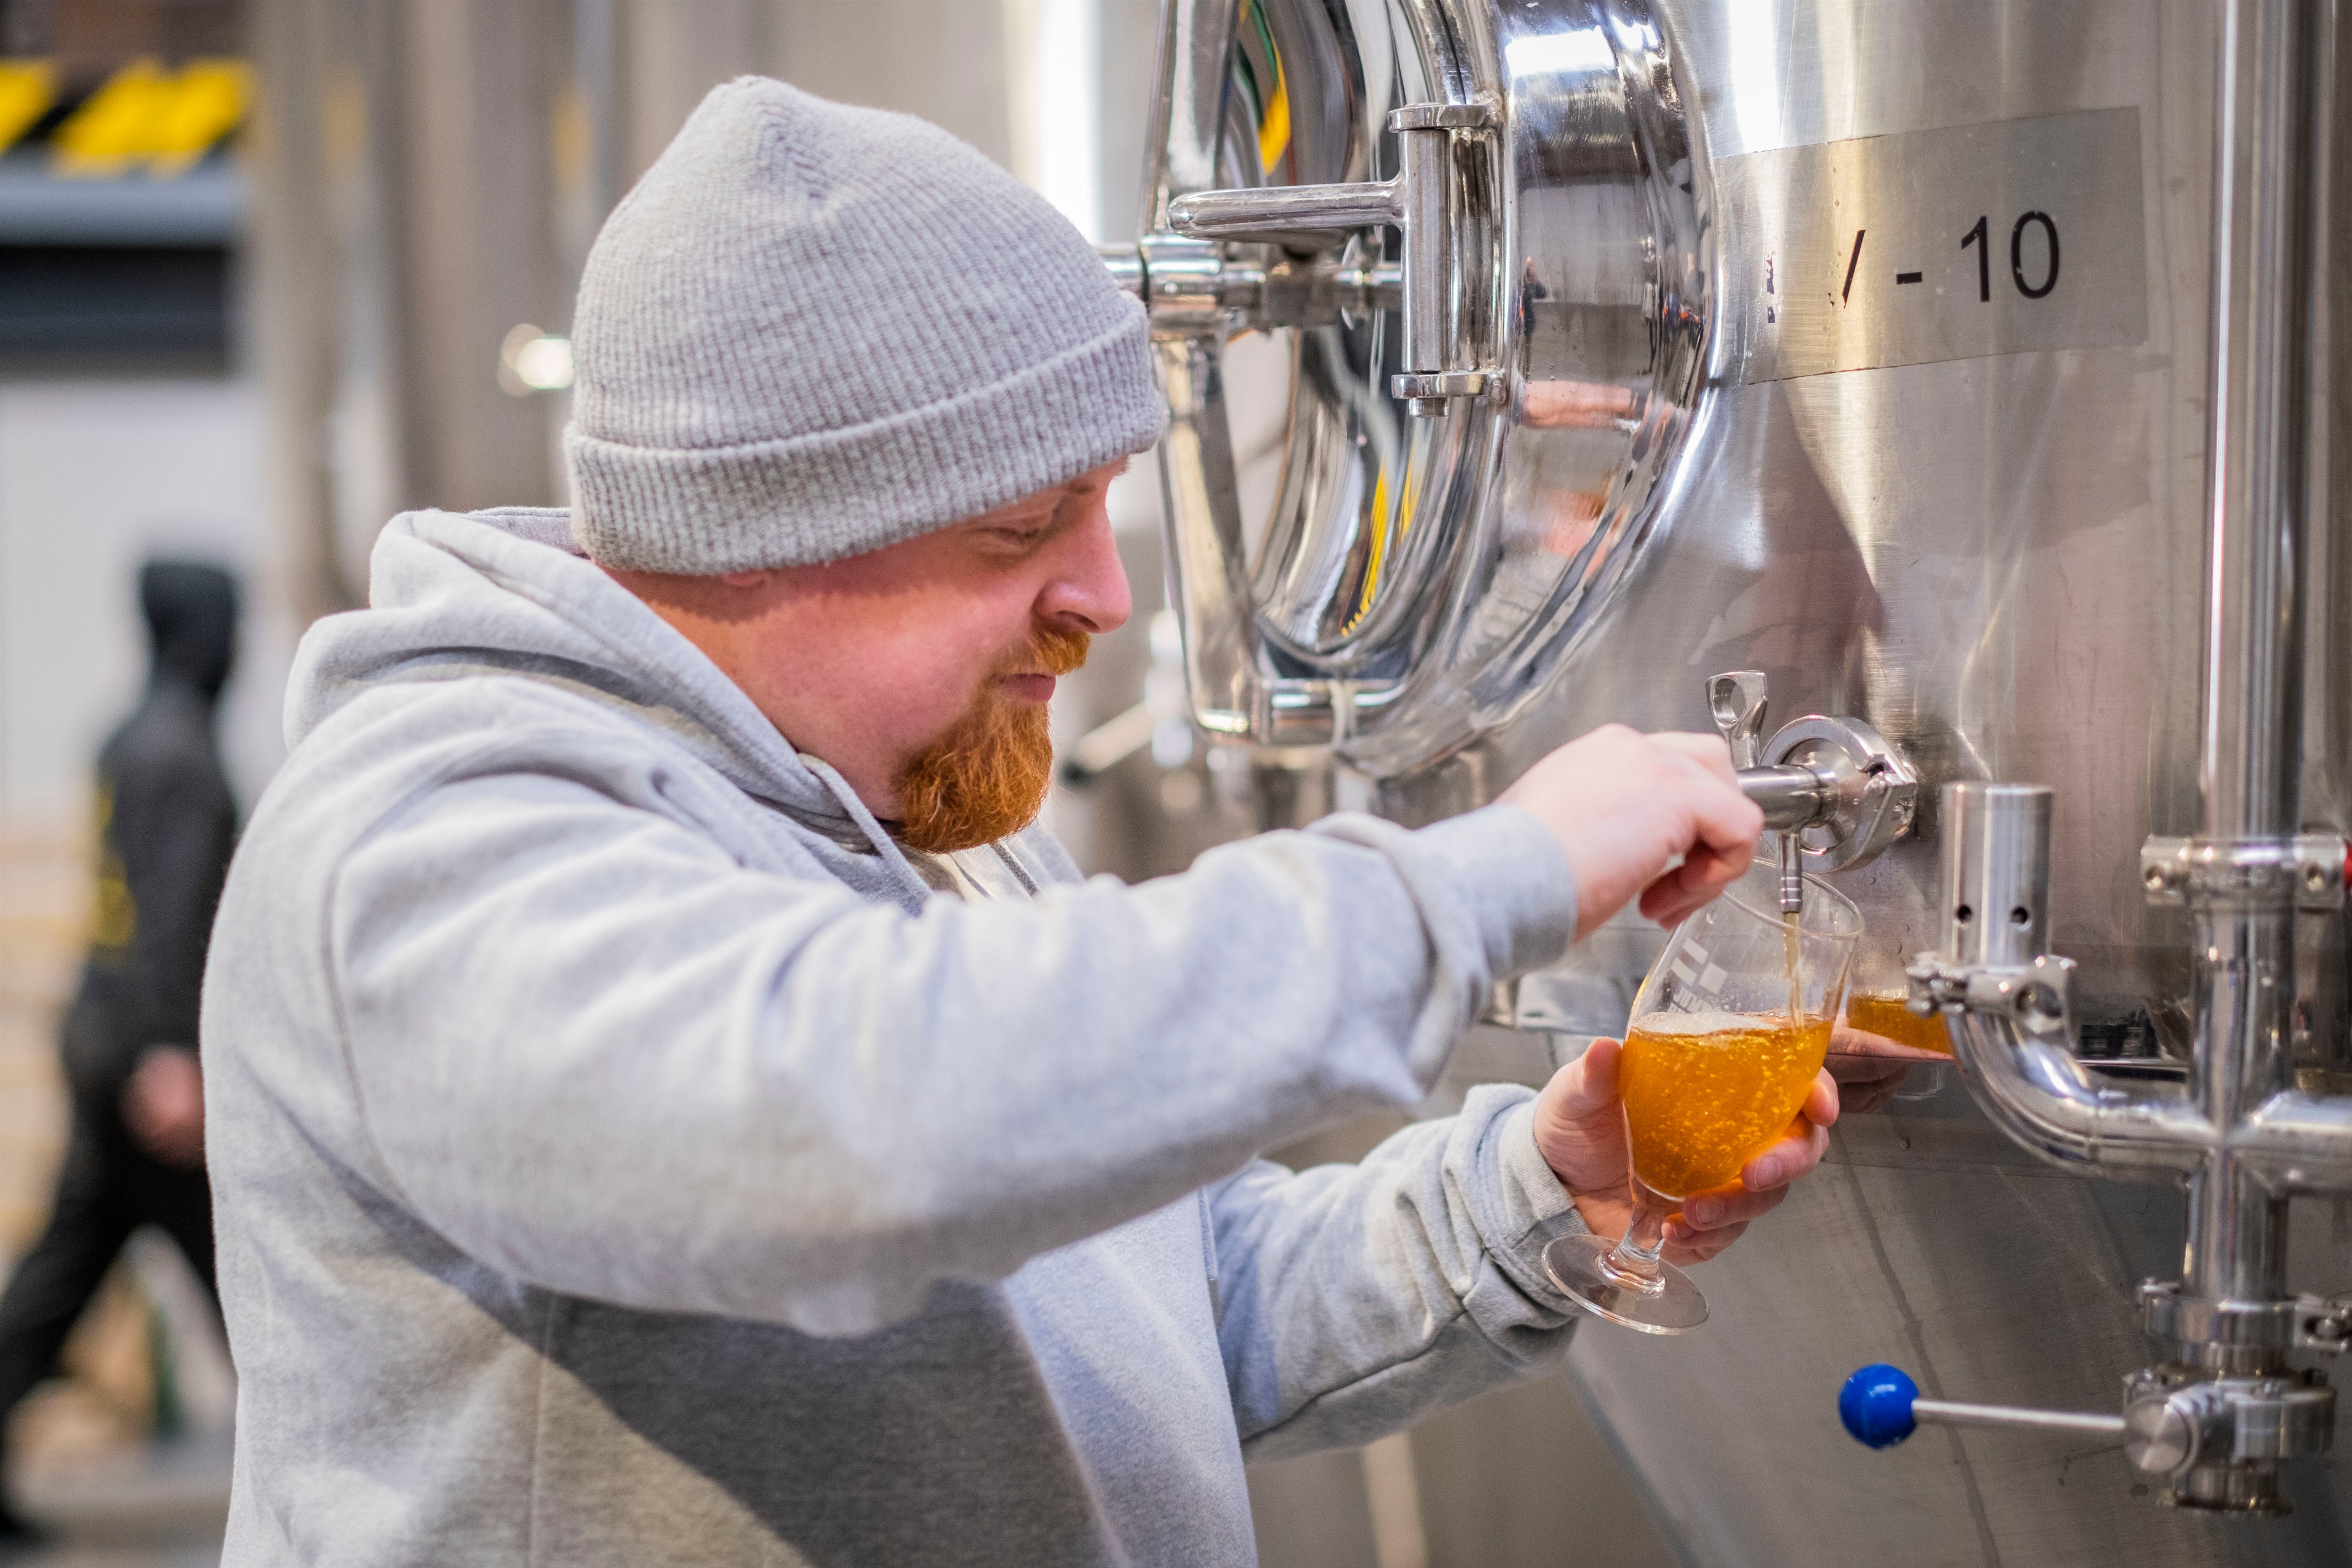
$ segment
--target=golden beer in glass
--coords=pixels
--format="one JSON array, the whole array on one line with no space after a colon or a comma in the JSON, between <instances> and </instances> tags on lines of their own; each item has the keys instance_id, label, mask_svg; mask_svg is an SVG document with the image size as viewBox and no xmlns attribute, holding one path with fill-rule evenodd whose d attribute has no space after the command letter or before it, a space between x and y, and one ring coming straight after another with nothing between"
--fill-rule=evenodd
<instances>
[{"instance_id":1,"label":"golden beer in glass","mask_svg":"<svg viewBox=\"0 0 2352 1568\"><path fill-rule=\"evenodd\" d=\"M1948 1057L1953 1054L1949 1031L1941 1015L1918 1016L1909 1012L1906 996L1898 994L1870 993L1849 995L1845 1010L1845 1021L1851 1028L1901 1046Z\"/></svg>"},{"instance_id":2,"label":"golden beer in glass","mask_svg":"<svg viewBox=\"0 0 2352 1568\"><path fill-rule=\"evenodd\" d=\"M1680 1333L1706 1321L1706 1299L1680 1269L1662 1259L1664 1223L1684 1197L1736 1184L1746 1163L1769 1150L1790 1129L1823 1065L1863 923L1855 906L1815 879L1804 879L1801 910L1783 915L1778 868L1760 861L1722 895L1676 927L1637 994L1617 1068L1636 1215L1622 1239L1574 1235L1555 1239L1543 1254L1546 1271L1556 1287L1596 1314L1645 1332Z\"/></svg>"},{"instance_id":3,"label":"golden beer in glass","mask_svg":"<svg viewBox=\"0 0 2352 1568\"><path fill-rule=\"evenodd\" d=\"M1885 1104L1929 1100L1942 1091L1954 1057L1952 1038L1941 1016L1912 1014L1907 1005L1907 955L1930 944L1933 940L1895 918L1873 927L1854 956L1844 1013L1830 1044L1829 1070L1838 1081L1848 1111L1868 1111Z\"/></svg>"},{"instance_id":4,"label":"golden beer in glass","mask_svg":"<svg viewBox=\"0 0 2352 1568\"><path fill-rule=\"evenodd\" d=\"M1746 1162L1775 1142L1797 1115L1824 1059L1831 1035L1830 1021L1819 1017L1792 1022L1785 1012L1759 1016L1703 1012L1648 1015L1627 1032L1618 1074L1634 1177L1654 1193L1674 1200L1737 1181Z\"/></svg>"}]
</instances>

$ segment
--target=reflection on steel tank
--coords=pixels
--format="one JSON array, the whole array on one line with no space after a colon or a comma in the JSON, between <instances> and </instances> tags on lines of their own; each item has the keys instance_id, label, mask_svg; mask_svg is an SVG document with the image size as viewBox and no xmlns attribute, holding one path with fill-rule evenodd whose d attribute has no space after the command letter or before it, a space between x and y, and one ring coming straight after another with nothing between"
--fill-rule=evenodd
<instances>
[{"instance_id":1,"label":"reflection on steel tank","mask_svg":"<svg viewBox=\"0 0 2352 1568\"><path fill-rule=\"evenodd\" d=\"M1479 805L1550 747L1604 721L1729 733L1794 872L1824 872L1864 910L1881 963L1863 998L1962 1065L1836 1129L1828 1164L1704 1279L1714 1321L1668 1345L1589 1325L1573 1366L1688 1562L2325 1564L2352 1560L2331 1393L2306 1353L2352 1335L2352 1256L2318 1198L2352 1190L2343 868L2352 686L2352 558L2340 496L2352 478L2352 258L2342 161L2352 152L2352 53L2318 0L1829 5L1818 0L1171 1L1141 236L1112 266L1150 304L1174 423L1159 456L1171 522L1171 602L1195 724L1230 743L1340 764L1390 816L1418 822ZM1657 937L1624 920L1496 1000L1496 1017L1559 1052L1616 1031ZM1839 1381L1861 1361L1902 1363L1927 1391L1917 1419L1970 1421L1879 1455L1853 1446L1834 1413ZM1224 406L1229 342L1285 353L1289 416L1269 454L1239 447ZM2033 1431L1966 1401L2109 1413L2127 1412ZM1990 796L1944 788L1988 781L2048 787Z\"/></svg>"}]
</instances>

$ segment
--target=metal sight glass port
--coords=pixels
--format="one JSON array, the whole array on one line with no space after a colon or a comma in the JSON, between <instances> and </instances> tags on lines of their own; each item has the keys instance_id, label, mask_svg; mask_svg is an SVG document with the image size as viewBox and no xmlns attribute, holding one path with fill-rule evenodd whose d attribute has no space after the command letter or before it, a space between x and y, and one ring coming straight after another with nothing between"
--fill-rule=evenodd
<instances>
[{"instance_id":1,"label":"metal sight glass port","mask_svg":"<svg viewBox=\"0 0 2352 1568\"><path fill-rule=\"evenodd\" d=\"M1816 879L1807 878L1801 910L1782 912L1780 869L1760 860L1724 894L1678 925L1638 991L1618 1068L1634 1215L1622 1239L1576 1235L1555 1239L1544 1251L1544 1268L1554 1285L1599 1317L1641 1331L1662 1334L1687 1332L1708 1316L1704 1295L1684 1272L1664 1259L1664 1226L1684 1199L1737 1184L1747 1163L1776 1143L1798 1116L1823 1061L1863 923L1856 906Z\"/></svg>"}]
</instances>

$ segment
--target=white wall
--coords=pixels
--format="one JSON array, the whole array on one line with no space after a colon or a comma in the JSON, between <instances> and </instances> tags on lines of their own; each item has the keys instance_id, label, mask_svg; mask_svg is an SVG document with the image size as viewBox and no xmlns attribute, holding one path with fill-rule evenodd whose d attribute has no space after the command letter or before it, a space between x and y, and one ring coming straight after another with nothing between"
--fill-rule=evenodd
<instances>
[{"instance_id":1,"label":"white wall","mask_svg":"<svg viewBox=\"0 0 2352 1568\"><path fill-rule=\"evenodd\" d=\"M280 760L279 704L294 635L264 574L271 569L263 504L262 408L257 390L244 381L123 380L0 383L0 813L15 822L71 822L83 808L89 768L102 737L137 699L145 672L144 634L136 598L136 567L151 551L215 557L245 576L245 613L238 665L226 695L221 733L233 783L247 806Z\"/></svg>"}]
</instances>

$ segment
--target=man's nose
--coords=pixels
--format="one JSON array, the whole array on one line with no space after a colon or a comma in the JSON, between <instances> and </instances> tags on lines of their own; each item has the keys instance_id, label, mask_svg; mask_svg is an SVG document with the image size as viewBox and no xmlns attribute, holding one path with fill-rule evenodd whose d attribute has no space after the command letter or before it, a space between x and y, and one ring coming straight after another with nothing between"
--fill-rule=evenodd
<instances>
[{"instance_id":1,"label":"man's nose","mask_svg":"<svg viewBox=\"0 0 2352 1568\"><path fill-rule=\"evenodd\" d=\"M1128 620L1133 609L1130 590L1108 518L1100 510L1062 536L1051 564L1051 573L1036 605L1036 614L1052 623L1097 636L1114 630Z\"/></svg>"}]
</instances>

